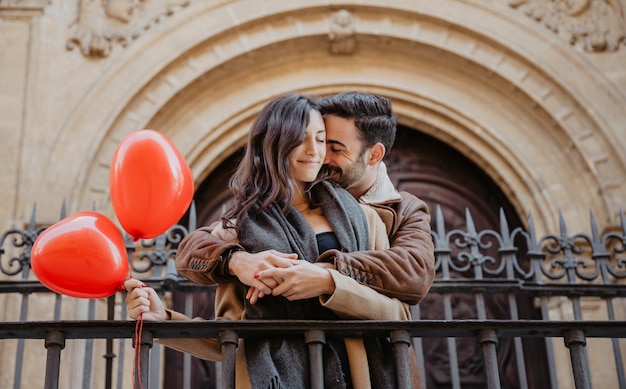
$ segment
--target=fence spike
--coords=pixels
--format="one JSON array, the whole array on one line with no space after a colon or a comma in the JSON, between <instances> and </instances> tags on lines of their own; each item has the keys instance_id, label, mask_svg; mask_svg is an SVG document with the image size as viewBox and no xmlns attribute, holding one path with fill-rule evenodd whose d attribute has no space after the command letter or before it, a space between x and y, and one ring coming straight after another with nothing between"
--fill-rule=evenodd
<instances>
[{"instance_id":1,"label":"fence spike","mask_svg":"<svg viewBox=\"0 0 626 389\"><path fill-rule=\"evenodd\" d=\"M438 203L436 211L436 221L437 235L440 237L444 237L446 232L445 229L445 225L443 216L441 208L441 207Z\"/></svg>"},{"instance_id":2,"label":"fence spike","mask_svg":"<svg viewBox=\"0 0 626 389\"><path fill-rule=\"evenodd\" d=\"M502 238L506 240L508 242L509 240L510 232L507 219L503 208L501 206L499 212L500 218L501 232Z\"/></svg>"},{"instance_id":3,"label":"fence spike","mask_svg":"<svg viewBox=\"0 0 626 389\"><path fill-rule=\"evenodd\" d=\"M476 234L476 230L474 222L470 212L469 208L466 207L465 211L466 214L467 232L475 235Z\"/></svg>"},{"instance_id":4,"label":"fence spike","mask_svg":"<svg viewBox=\"0 0 626 389\"><path fill-rule=\"evenodd\" d=\"M563 238L567 238L567 229L562 212L563 211L559 210L559 227L562 239Z\"/></svg>"},{"instance_id":5,"label":"fence spike","mask_svg":"<svg viewBox=\"0 0 626 389\"><path fill-rule=\"evenodd\" d=\"M595 241L599 241L600 239L600 235L598 229L596 220L592 210L590 209L589 213L590 215L590 220L592 236L592 240Z\"/></svg>"},{"instance_id":6,"label":"fence spike","mask_svg":"<svg viewBox=\"0 0 626 389\"><path fill-rule=\"evenodd\" d=\"M35 202L31 213L31 217L29 223L29 230L34 230L36 225L36 202Z\"/></svg>"},{"instance_id":7,"label":"fence spike","mask_svg":"<svg viewBox=\"0 0 626 389\"><path fill-rule=\"evenodd\" d=\"M536 236L534 223L534 219L532 215L532 212L529 212L527 217L528 223L528 227L529 235L534 242L536 238Z\"/></svg>"},{"instance_id":8,"label":"fence spike","mask_svg":"<svg viewBox=\"0 0 626 389\"><path fill-rule=\"evenodd\" d=\"M536 231L534 223L534 218L531 212L529 212L528 217L528 255L532 256L535 255L542 256L543 254L537 238Z\"/></svg>"},{"instance_id":9,"label":"fence spike","mask_svg":"<svg viewBox=\"0 0 626 389\"><path fill-rule=\"evenodd\" d=\"M193 200L190 207L189 212L189 223L188 227L190 232L195 230L197 225L197 214L195 200Z\"/></svg>"},{"instance_id":10,"label":"fence spike","mask_svg":"<svg viewBox=\"0 0 626 389\"><path fill-rule=\"evenodd\" d=\"M64 198L62 203L60 215L60 220L63 220L67 215L67 209L66 202L66 198Z\"/></svg>"}]
</instances>

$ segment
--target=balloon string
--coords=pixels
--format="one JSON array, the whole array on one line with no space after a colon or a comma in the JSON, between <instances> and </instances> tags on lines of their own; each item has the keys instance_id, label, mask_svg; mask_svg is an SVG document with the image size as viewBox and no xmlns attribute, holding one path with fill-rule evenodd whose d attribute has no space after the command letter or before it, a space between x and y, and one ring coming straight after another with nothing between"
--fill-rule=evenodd
<instances>
[{"instance_id":1,"label":"balloon string","mask_svg":"<svg viewBox=\"0 0 626 389\"><path fill-rule=\"evenodd\" d=\"M139 388L143 389L142 379L141 374L141 354L140 352L142 340L143 320L142 313L140 313L137 318L134 335L135 339L135 343L133 359L132 378L133 384L133 388L136 388L135 383L138 382L139 384ZM137 255L138 247L138 239L134 238L135 249L133 255L129 269L129 274L128 278L132 278L132 272L134 268L134 263ZM138 380L136 380L136 373L138 377Z\"/></svg>"},{"instance_id":2,"label":"balloon string","mask_svg":"<svg viewBox=\"0 0 626 389\"><path fill-rule=\"evenodd\" d=\"M133 387L135 387L135 382L139 382L139 388L143 389L143 384L141 381L141 335L143 331L143 320L141 312L135 325L135 354L133 357ZM137 375L139 379L135 381L135 370L137 370Z\"/></svg>"},{"instance_id":3,"label":"balloon string","mask_svg":"<svg viewBox=\"0 0 626 389\"><path fill-rule=\"evenodd\" d=\"M128 273L128 277L126 278L133 278L132 274L134 267L134 263L137 256L138 249L138 245L139 239L133 237L134 244L135 246Z\"/></svg>"}]
</instances>

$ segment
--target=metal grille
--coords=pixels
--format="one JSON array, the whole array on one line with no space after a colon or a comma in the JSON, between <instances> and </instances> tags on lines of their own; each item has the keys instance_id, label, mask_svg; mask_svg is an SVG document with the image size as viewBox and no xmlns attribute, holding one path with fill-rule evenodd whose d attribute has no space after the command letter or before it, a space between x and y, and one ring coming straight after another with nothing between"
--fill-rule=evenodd
<instances>
[{"instance_id":1,"label":"metal grille","mask_svg":"<svg viewBox=\"0 0 626 389\"><path fill-rule=\"evenodd\" d=\"M39 283L30 272L30 250L35 239L46 227L37 227L35 211L27 228L4 231L0 241L0 296L8 307L0 324L0 356L3 362L0 387L56 387L158 388L169 369L163 363L163 348L152 339L181 337L194 338L221 337L223 347L223 363L217 365L221 372L210 385L214 387L230 387L234 379L234 349L237 337L297 333L310 340L312 362L318 359L318 345L329 335L389 336L395 344L398 382L408 388L407 352L414 347L420 364L425 388L442 387L588 388L608 382L619 388L626 388L626 379L620 339L625 337L624 312L626 292L622 281L626 276L626 216L620 214L620 230L600 234L594 216L590 214L590 234L570 234L562 217L558 233L536 236L533 217L528 217L527 230L519 228L509 231L505 215L501 213L499 230L476 231L470 212L466 214L465 229L446 230L441 210L435 209L432 237L435 244L437 278L427 299L412 309L414 320L408 322L360 321L314 322L231 322L217 321L145 323L137 363L131 341L135 332L135 322L126 320L122 293L103 299L77 299L52 293ZM177 245L188 231L195 229L195 212L192 205L188 226L173 226L167 233L152 240L135 242L127 238L128 257L134 265L134 275L156 289L167 300L172 292L184 296L182 312L193 317L194 295L211 292L213 288L194 285L178 276L173 263ZM589 356L589 344L601 339L603 362L612 376L595 376ZM184 356L181 388L191 388L191 357ZM311 362L313 382L321 382L319 365ZM464 353L466 340L478 353ZM564 345L568 360L554 347ZM75 357L70 360L62 358L71 348ZM570 369L564 377L558 368L564 365ZM537 349L528 348L532 340L542 345ZM530 310L521 306L520 301L530 302ZM589 316L586 305L593 305L593 316ZM33 363L46 367L33 372ZM480 381L468 381L472 372ZM433 317L433 306L442 317ZM506 351L501 347L506 341L510 346ZM536 381L536 375L543 375L543 381ZM438 369L434 379L431 366Z\"/></svg>"}]
</instances>

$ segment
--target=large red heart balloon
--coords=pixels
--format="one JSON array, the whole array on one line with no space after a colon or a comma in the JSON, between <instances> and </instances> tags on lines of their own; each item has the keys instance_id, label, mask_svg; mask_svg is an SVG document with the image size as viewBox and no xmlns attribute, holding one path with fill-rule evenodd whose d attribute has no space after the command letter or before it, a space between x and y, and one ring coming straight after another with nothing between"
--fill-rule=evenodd
<instances>
[{"instance_id":1,"label":"large red heart balloon","mask_svg":"<svg viewBox=\"0 0 626 389\"><path fill-rule=\"evenodd\" d=\"M130 134L120 142L114 154L110 174L110 193L113 207L121 225L135 240L153 238L165 232L181 218L188 209L193 197L194 185L191 170L184 159L171 141L161 133L153 130L140 130Z\"/></svg>"},{"instance_id":2,"label":"large red heart balloon","mask_svg":"<svg viewBox=\"0 0 626 389\"><path fill-rule=\"evenodd\" d=\"M117 226L105 216L97 212L89 211L82 211L68 217L47 228L38 236L33 245L31 253L31 264L33 271L41 283L55 292L73 297L84 298L99 298L111 296L123 288L123 283L128 275L129 263L123 237Z\"/></svg>"}]
</instances>

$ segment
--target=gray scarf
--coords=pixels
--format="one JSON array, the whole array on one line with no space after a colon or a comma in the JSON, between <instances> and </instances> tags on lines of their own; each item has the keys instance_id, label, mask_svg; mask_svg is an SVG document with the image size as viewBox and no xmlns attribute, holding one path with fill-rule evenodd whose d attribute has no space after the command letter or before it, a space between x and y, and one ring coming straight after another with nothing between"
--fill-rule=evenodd
<instances>
[{"instance_id":1,"label":"gray scarf","mask_svg":"<svg viewBox=\"0 0 626 389\"><path fill-rule=\"evenodd\" d=\"M298 258L313 262L319 257L316 235L308 222L301 213L294 209L286 215L282 215L279 204L273 204L263 213L257 214L258 207L254 207L238 224L239 243L249 252L258 252L272 249L286 253L298 253ZM246 359L253 388L265 389L270 388L310 388L308 350L301 336L286 336L281 338L247 338L245 345ZM320 204L339 242L341 250L348 252L366 250L370 247L367 220L359 204L348 192L327 182L321 182L310 190L315 203ZM321 305L318 298L295 301L290 301L280 296L266 296L254 305L245 300L245 319L266 320L336 320L334 313ZM394 388L393 356L388 340L368 338L365 342L374 388ZM341 339L329 339L323 350L325 388L345 388L345 382L338 354L334 345L344 346Z\"/></svg>"},{"instance_id":2,"label":"gray scarf","mask_svg":"<svg viewBox=\"0 0 626 389\"><path fill-rule=\"evenodd\" d=\"M313 262L319 257L316 235L307 221L301 213L293 209L286 215L282 215L279 204L273 204L264 213L257 214L258 207L253 208L248 215L238 222L240 243L248 252L258 252L271 249L287 253L298 253L298 258ZM309 373L308 352L302 337L286 337L269 339L251 338L246 340L246 357L253 388L306 388L310 386ZM320 204L340 244L342 250L347 251L368 250L369 246L367 221L360 206L349 193L326 182L321 182L312 188L311 192L315 202ZM321 306L318 298L290 302L281 296L265 296L253 306L246 301L245 311L246 319L332 320L337 318L331 311ZM338 356L332 347L326 345L323 352L324 356L325 387L344 388L345 384Z\"/></svg>"}]
</instances>

